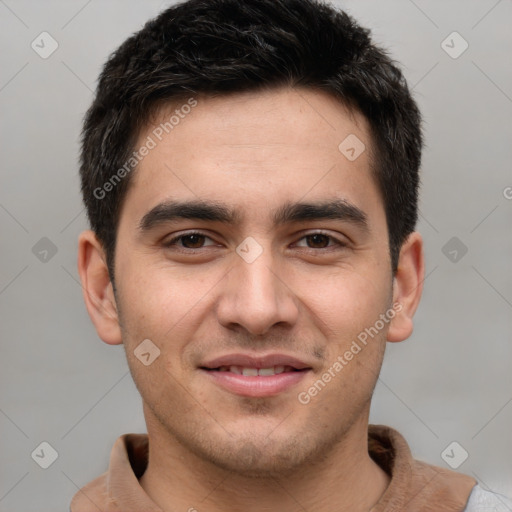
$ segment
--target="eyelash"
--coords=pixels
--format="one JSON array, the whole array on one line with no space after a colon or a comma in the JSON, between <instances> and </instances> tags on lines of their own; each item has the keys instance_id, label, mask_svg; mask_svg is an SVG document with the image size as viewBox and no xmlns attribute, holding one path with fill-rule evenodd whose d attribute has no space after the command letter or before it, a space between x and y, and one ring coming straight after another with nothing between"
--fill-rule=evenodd
<instances>
[{"instance_id":1,"label":"eyelash","mask_svg":"<svg viewBox=\"0 0 512 512\"><path fill-rule=\"evenodd\" d=\"M315 252L322 251L339 250L347 247L349 245L336 238L331 235L320 230L303 235L299 240L302 240L310 236L318 235L322 235L328 238L329 240L334 242L333 244L324 248L303 248ZM188 237L196 235L212 240L209 236L199 231L191 231L177 236L176 236L164 243L165 248L171 248L179 241ZM204 248L204 247L193 249L181 247L177 247L176 250L183 253L192 254Z\"/></svg>"}]
</instances>

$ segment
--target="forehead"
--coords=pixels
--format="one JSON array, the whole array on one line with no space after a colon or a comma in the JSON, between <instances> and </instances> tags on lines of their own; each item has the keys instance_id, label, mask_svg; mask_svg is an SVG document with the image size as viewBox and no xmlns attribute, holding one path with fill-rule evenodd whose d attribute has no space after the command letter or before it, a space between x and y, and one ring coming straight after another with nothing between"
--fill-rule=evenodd
<instances>
[{"instance_id":1,"label":"forehead","mask_svg":"<svg viewBox=\"0 0 512 512\"><path fill-rule=\"evenodd\" d=\"M368 124L362 115L345 107L341 102L324 92L304 89L283 88L259 92L240 93L212 98L192 97L162 108L140 134L137 147L152 146L136 168L124 205L140 214L158 203L172 199L193 199L202 198L231 204L241 213L261 217L264 211L273 211L284 203L338 198L362 205L370 198L379 203L380 197L371 172L371 146Z\"/></svg>"}]
</instances>

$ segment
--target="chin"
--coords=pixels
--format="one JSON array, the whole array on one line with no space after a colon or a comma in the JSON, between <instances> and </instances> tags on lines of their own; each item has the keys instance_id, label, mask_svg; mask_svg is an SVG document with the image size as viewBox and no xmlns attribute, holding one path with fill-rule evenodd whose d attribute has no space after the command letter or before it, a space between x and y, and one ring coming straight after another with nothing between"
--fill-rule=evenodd
<instances>
[{"instance_id":1,"label":"chin","mask_svg":"<svg viewBox=\"0 0 512 512\"><path fill-rule=\"evenodd\" d=\"M304 463L304 458L301 450L304 447L292 446L288 443L279 447L273 446L271 450L267 445L258 446L250 441L237 443L236 447L232 446L214 453L210 452L207 456L211 463L221 468L247 478L269 478L282 477L293 472Z\"/></svg>"},{"instance_id":2,"label":"chin","mask_svg":"<svg viewBox=\"0 0 512 512\"><path fill-rule=\"evenodd\" d=\"M217 467L247 478L281 478L296 473L298 469L322 459L327 447L324 439L316 439L307 435L303 432L292 433L284 431L272 438L272 432L263 434L247 431L238 435L226 436L221 439L196 439L194 445L188 447L200 458Z\"/></svg>"}]
</instances>

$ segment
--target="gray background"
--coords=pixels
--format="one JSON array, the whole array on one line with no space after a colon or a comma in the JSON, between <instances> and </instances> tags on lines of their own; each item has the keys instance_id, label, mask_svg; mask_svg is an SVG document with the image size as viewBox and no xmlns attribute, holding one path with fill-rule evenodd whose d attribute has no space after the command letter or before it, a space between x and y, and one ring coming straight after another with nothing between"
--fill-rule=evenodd
<instances>
[{"instance_id":1,"label":"gray background","mask_svg":"<svg viewBox=\"0 0 512 512\"><path fill-rule=\"evenodd\" d=\"M122 346L110 347L99 340L84 308L76 267L77 235L87 227L81 202L77 172L78 142L82 116L90 103L100 68L110 52L167 4L160 1L42 1L0 0L0 79L1 139L0 238L2 261L0 275L1 340L0 379L0 512L68 510L69 501L78 488L106 470L111 445L122 432L145 432L140 399L128 373ZM424 155L420 230L425 238L427 276L414 334L406 343L390 344L374 399L370 422L390 425L402 431L417 458L448 468L441 454L455 440L461 445L447 451L454 462L460 461L465 449L470 456L457 469L476 478L482 486L512 496L512 262L512 188L512 131L511 34L512 4L511 0L449 1L396 0L339 2L375 35L401 64L424 114L427 145ZM49 32L60 47L49 57L43 60L30 46L43 30ZM58 452L58 459L47 469L40 468L30 455L45 440ZM456 59L464 41L451 36L442 48L441 42L456 30L470 46ZM50 239L58 252L45 254L49 244L40 238Z\"/></svg>"}]
</instances>

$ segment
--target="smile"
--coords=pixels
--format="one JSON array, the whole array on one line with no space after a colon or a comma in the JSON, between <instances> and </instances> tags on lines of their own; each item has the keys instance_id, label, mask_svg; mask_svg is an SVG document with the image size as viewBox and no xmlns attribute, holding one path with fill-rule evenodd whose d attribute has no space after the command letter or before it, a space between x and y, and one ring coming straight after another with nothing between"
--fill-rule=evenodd
<instances>
[{"instance_id":1,"label":"smile","mask_svg":"<svg viewBox=\"0 0 512 512\"><path fill-rule=\"evenodd\" d=\"M265 368L256 368L237 366L234 365L230 366L222 366L214 370L222 372L228 372L249 377L250 376L270 376L285 373L283 372L300 371L290 366L282 366L282 365Z\"/></svg>"},{"instance_id":2,"label":"smile","mask_svg":"<svg viewBox=\"0 0 512 512\"><path fill-rule=\"evenodd\" d=\"M200 372L215 385L226 391L236 395L248 397L272 397L290 390L306 377L312 369L307 363L293 357L281 354L270 354L264 357L245 354L231 354L219 357L199 367Z\"/></svg>"}]
</instances>

